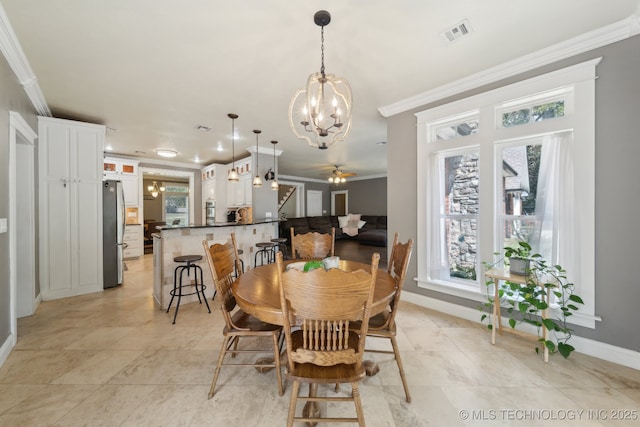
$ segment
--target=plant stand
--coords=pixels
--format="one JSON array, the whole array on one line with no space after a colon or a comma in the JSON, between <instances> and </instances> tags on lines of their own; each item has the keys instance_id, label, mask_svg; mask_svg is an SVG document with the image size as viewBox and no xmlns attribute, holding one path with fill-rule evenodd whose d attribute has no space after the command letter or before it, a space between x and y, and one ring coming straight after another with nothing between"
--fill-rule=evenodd
<instances>
[{"instance_id":1,"label":"plant stand","mask_svg":"<svg viewBox=\"0 0 640 427\"><path fill-rule=\"evenodd\" d=\"M501 336L503 332L502 324L499 291L499 284L500 280L525 285L530 278L529 276L513 274L507 270L495 269L490 269L485 274L486 279L492 281L494 285L493 318L493 325L491 333L491 343L495 345L496 335L497 328ZM506 331L519 335L530 337L530 333L525 332L511 328L507 328ZM548 363L549 355L549 350L545 345L543 357L545 363ZM548 335L548 330L542 325L542 336L546 342ZM540 311L542 319L546 319L548 315L548 308ZM550 302L550 292L547 292L546 297L547 308Z\"/></svg>"}]
</instances>

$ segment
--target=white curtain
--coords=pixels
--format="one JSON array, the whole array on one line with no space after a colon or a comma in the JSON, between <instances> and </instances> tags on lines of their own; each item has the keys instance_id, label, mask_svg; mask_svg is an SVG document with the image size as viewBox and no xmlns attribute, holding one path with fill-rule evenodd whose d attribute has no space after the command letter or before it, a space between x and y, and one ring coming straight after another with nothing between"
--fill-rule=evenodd
<instances>
[{"instance_id":1,"label":"white curtain","mask_svg":"<svg viewBox=\"0 0 640 427\"><path fill-rule=\"evenodd\" d=\"M443 154L434 154L430 157L428 184L429 187L427 203L428 214L427 223L430 225L428 250L429 276L432 280L441 280L449 278L449 273L446 249L446 242L445 229L443 221L444 213L444 196L445 186L443 180L445 179Z\"/></svg>"},{"instance_id":2,"label":"white curtain","mask_svg":"<svg viewBox=\"0 0 640 427\"><path fill-rule=\"evenodd\" d=\"M568 280L575 283L579 282L578 276L580 269L578 251L580 247L579 238L577 231L577 213L574 209L574 201L577 196L575 189L573 160L572 152L574 148L573 131L567 131L559 133L548 135L543 138L541 157L536 200L536 215L540 220L540 227L539 240L536 244L538 252L553 264L561 264L572 276Z\"/></svg>"}]
</instances>

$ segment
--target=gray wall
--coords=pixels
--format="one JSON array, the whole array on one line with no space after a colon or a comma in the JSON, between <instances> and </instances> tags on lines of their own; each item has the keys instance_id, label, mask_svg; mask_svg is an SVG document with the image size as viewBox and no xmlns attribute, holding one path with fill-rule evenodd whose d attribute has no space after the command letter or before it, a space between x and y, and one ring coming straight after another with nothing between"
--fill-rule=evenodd
<instances>
[{"instance_id":1,"label":"gray wall","mask_svg":"<svg viewBox=\"0 0 640 427\"><path fill-rule=\"evenodd\" d=\"M387 215L387 178L371 178L373 179L354 180L348 181L343 184L335 185L327 183L315 182L292 179L285 179L289 182L301 182L305 184L305 192L309 190L323 191L322 204L324 215L331 215L331 191L339 191L348 190L348 207L350 213L358 213L368 215Z\"/></svg>"},{"instance_id":2,"label":"gray wall","mask_svg":"<svg viewBox=\"0 0 640 427\"><path fill-rule=\"evenodd\" d=\"M510 79L396 115L388 119L388 201L389 229L399 231L402 240L417 238L416 196L417 150L416 120L415 113L442 104L580 62L602 56L602 60L597 67L595 128L596 132L596 210L595 214L596 264L595 268L596 298L595 304L596 312L603 320L596 323L596 329L575 327L575 335L640 352L640 337L637 329L640 324L640 311L637 306L640 301L640 288L635 270L629 267L635 265L638 234L633 218L640 209L640 187L638 183L637 161L640 157L640 146L637 127L640 102L640 35L629 39L534 70ZM479 303L419 288L409 279L405 285L405 290L476 309ZM416 249L406 277L417 277L417 258L423 256Z\"/></svg>"},{"instance_id":3,"label":"gray wall","mask_svg":"<svg viewBox=\"0 0 640 427\"><path fill-rule=\"evenodd\" d=\"M387 178L374 178L376 179L356 180L348 180L346 183L338 185L331 185L330 191L348 190L348 207L349 213L363 214L368 215L387 215Z\"/></svg>"},{"instance_id":4,"label":"gray wall","mask_svg":"<svg viewBox=\"0 0 640 427\"><path fill-rule=\"evenodd\" d=\"M19 112L35 132L38 128L36 112L15 75L5 60L4 56L0 55L0 163L0 218L8 218L9 212L9 111ZM9 232L0 234L0 345L4 344L10 333L9 256ZM36 225L38 220L36 211ZM35 264L33 268L38 272ZM39 289L39 282L35 285ZM37 193L35 196L37 204ZM33 151L37 153L37 148Z\"/></svg>"}]
</instances>

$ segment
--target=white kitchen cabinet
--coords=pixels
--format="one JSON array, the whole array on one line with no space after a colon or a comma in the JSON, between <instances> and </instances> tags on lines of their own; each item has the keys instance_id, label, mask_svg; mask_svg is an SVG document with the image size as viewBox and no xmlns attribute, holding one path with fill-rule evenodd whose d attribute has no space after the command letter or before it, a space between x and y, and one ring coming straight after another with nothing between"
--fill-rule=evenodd
<instances>
[{"instance_id":1,"label":"white kitchen cabinet","mask_svg":"<svg viewBox=\"0 0 640 427\"><path fill-rule=\"evenodd\" d=\"M227 207L234 207L251 206L252 202L252 177L249 166L251 162L244 161L236 162L236 168L239 174L239 180L234 183L227 181Z\"/></svg>"},{"instance_id":2,"label":"white kitchen cabinet","mask_svg":"<svg viewBox=\"0 0 640 427\"><path fill-rule=\"evenodd\" d=\"M102 235L102 187L103 155L105 131L105 126L39 116L39 244L41 293L44 300L59 298L99 291L103 289Z\"/></svg>"},{"instance_id":3,"label":"white kitchen cabinet","mask_svg":"<svg viewBox=\"0 0 640 427\"><path fill-rule=\"evenodd\" d=\"M144 254L144 245L143 226L139 224L133 224L131 225L125 225L125 231L123 241L125 245L123 252L123 258L125 259L138 258Z\"/></svg>"},{"instance_id":4,"label":"white kitchen cabinet","mask_svg":"<svg viewBox=\"0 0 640 427\"><path fill-rule=\"evenodd\" d=\"M104 169L103 176L105 180L118 180L122 182L125 201L126 206L140 206L140 193L141 183L139 177L138 168L139 162L135 160L104 157Z\"/></svg>"},{"instance_id":5,"label":"white kitchen cabinet","mask_svg":"<svg viewBox=\"0 0 640 427\"><path fill-rule=\"evenodd\" d=\"M226 207L230 205L228 204L227 183L227 176L228 166L221 164L211 164L201 169L202 200L203 224L207 216L206 209L206 202L213 202L215 206L215 215L217 223L226 221Z\"/></svg>"}]
</instances>

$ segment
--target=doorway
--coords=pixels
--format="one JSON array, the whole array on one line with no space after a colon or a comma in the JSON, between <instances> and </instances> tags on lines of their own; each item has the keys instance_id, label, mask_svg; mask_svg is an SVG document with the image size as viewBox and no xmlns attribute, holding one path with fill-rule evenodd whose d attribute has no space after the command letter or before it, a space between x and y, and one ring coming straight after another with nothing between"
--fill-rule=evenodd
<instances>
[{"instance_id":1,"label":"doorway","mask_svg":"<svg viewBox=\"0 0 640 427\"><path fill-rule=\"evenodd\" d=\"M343 216L347 215L348 211L348 190L343 190L339 191L331 191L331 216Z\"/></svg>"},{"instance_id":2,"label":"doorway","mask_svg":"<svg viewBox=\"0 0 640 427\"><path fill-rule=\"evenodd\" d=\"M11 325L10 329L14 345L17 334L17 318L29 316L35 313L40 295L36 288L35 215L35 162L34 147L37 134L28 124L18 112L10 112L9 123L10 138L9 143L9 216L8 220L10 263L9 268Z\"/></svg>"},{"instance_id":3,"label":"doorway","mask_svg":"<svg viewBox=\"0 0 640 427\"><path fill-rule=\"evenodd\" d=\"M296 187L296 188L291 197L284 206L279 207L279 218L284 211L286 217L300 217L304 216L304 183L285 181L281 180L278 184L291 187Z\"/></svg>"}]
</instances>

